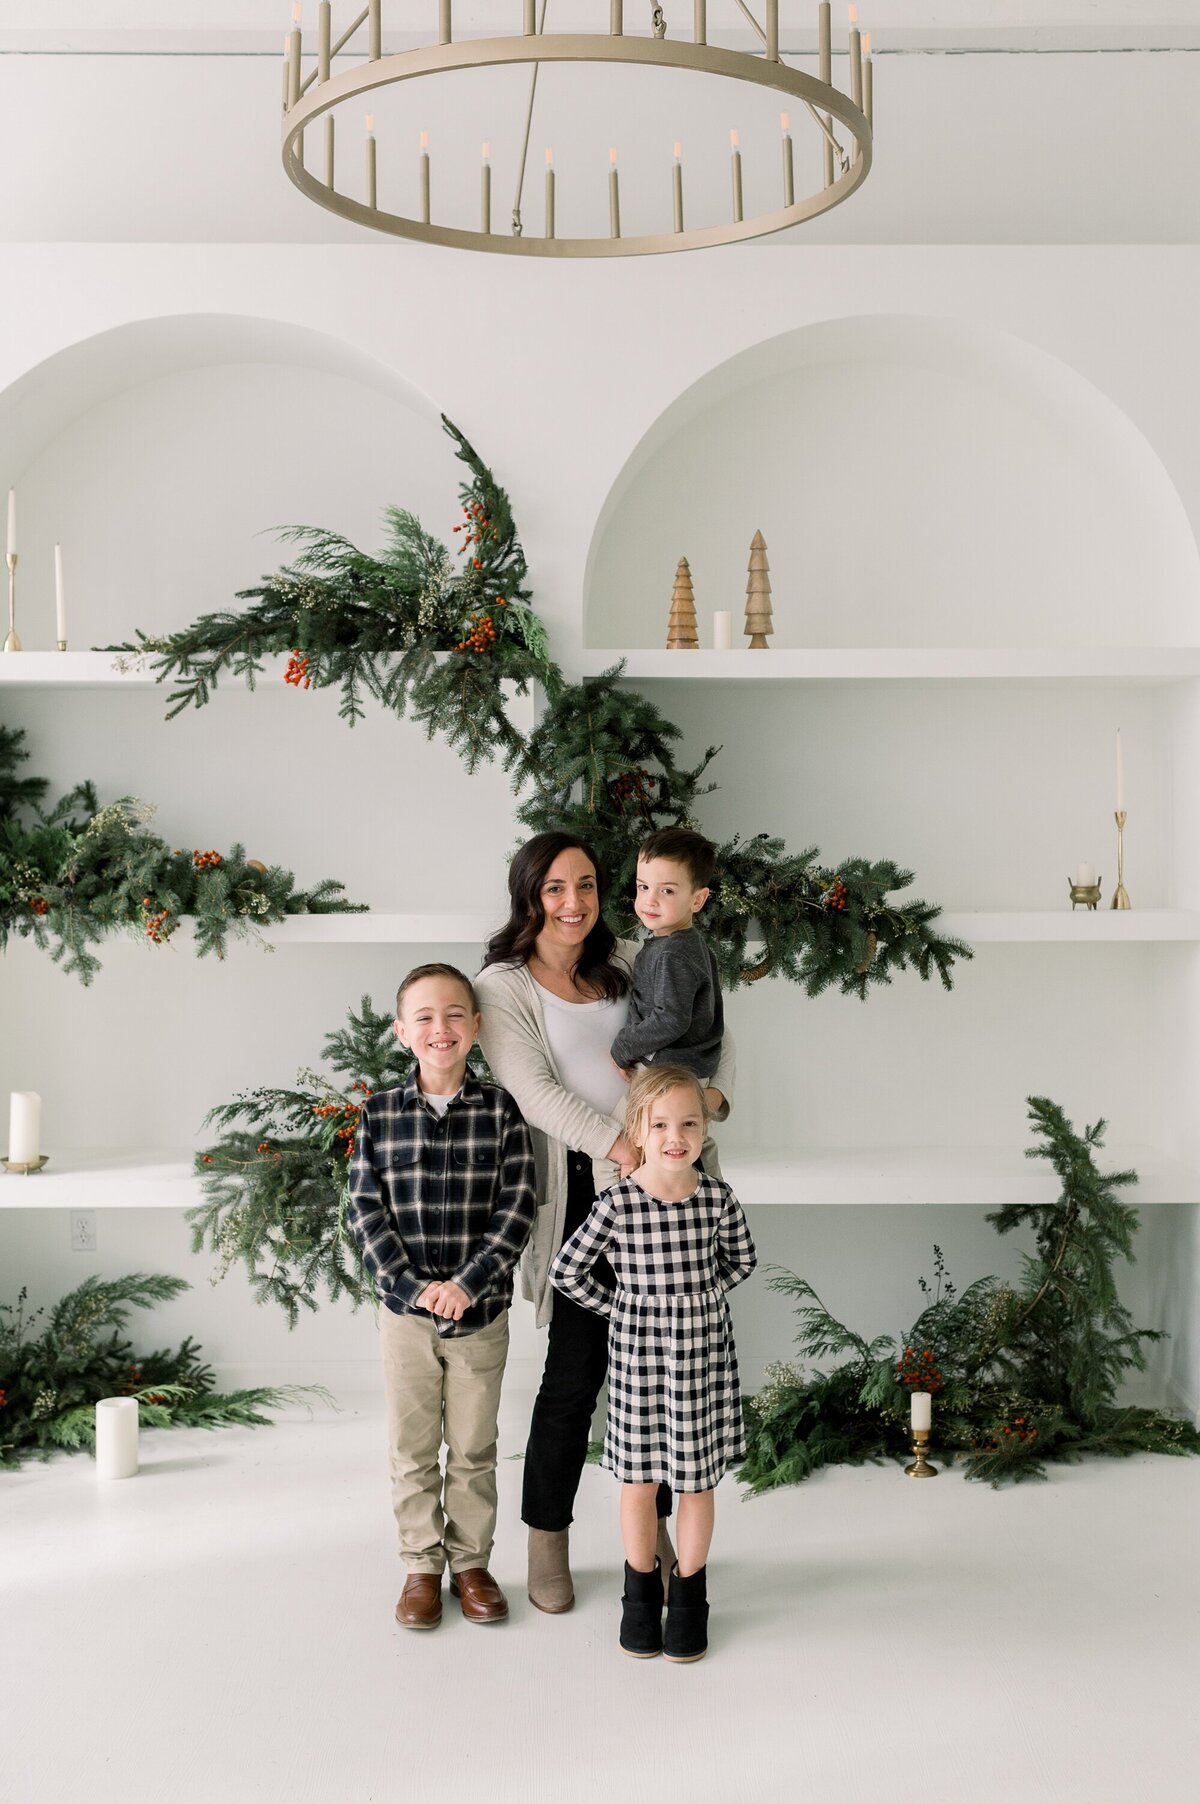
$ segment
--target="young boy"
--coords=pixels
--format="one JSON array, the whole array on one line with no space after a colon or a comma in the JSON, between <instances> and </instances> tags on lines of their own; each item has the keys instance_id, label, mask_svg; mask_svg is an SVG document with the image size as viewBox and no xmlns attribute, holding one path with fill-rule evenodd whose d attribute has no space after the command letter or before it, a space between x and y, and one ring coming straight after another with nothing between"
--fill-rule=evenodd
<instances>
[{"instance_id":1,"label":"young boy","mask_svg":"<svg viewBox=\"0 0 1200 1804\"><path fill-rule=\"evenodd\" d=\"M529 1130L509 1093L470 1074L466 1060L481 1023L473 987L466 975L446 964L425 964L409 972L397 991L395 1033L418 1061L405 1085L372 1095L361 1113L350 1175L349 1221L377 1290L389 1429L392 1499L407 1576L395 1617L403 1628L433 1629L441 1622L442 1574L448 1562L463 1614L471 1623L496 1623L508 1617L508 1602L488 1570L496 1519L496 1429L515 1265L528 1240L535 1216L534 1167ZM446 1450L445 1487L438 1464L444 1431Z\"/></svg>"},{"instance_id":2,"label":"young boy","mask_svg":"<svg viewBox=\"0 0 1200 1804\"><path fill-rule=\"evenodd\" d=\"M684 828L667 828L653 834L638 849L635 910L650 934L636 956L627 1024L612 1043L611 1058L624 1069L657 1061L687 1068L708 1087L719 1063L724 1026L718 968L713 953L694 926L694 918L708 898L715 869L715 846L701 835Z\"/></svg>"}]
</instances>

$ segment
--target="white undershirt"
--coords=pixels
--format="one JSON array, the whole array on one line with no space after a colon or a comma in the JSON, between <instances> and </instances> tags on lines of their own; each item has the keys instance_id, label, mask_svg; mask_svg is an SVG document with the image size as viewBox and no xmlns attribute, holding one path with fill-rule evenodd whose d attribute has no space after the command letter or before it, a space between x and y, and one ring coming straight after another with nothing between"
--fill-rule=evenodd
<instances>
[{"instance_id":1,"label":"white undershirt","mask_svg":"<svg viewBox=\"0 0 1200 1804\"><path fill-rule=\"evenodd\" d=\"M421 1094L424 1101L439 1118L444 1116L449 1105L461 1091L457 1091L449 1095L437 1095L422 1091Z\"/></svg>"},{"instance_id":2,"label":"white undershirt","mask_svg":"<svg viewBox=\"0 0 1200 1804\"><path fill-rule=\"evenodd\" d=\"M564 1000L533 980L540 998L550 1050L564 1088L576 1094L600 1114L612 1116L625 1091L625 1081L611 1059L610 1046L625 1024L628 1012L628 997L575 1003Z\"/></svg>"}]
</instances>

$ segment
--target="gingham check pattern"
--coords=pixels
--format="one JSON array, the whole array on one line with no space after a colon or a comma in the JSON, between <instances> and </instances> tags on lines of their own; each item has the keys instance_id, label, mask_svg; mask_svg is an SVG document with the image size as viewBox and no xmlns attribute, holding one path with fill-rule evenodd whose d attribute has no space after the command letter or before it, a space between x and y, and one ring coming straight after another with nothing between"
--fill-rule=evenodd
<instances>
[{"instance_id":1,"label":"gingham check pattern","mask_svg":"<svg viewBox=\"0 0 1200 1804\"><path fill-rule=\"evenodd\" d=\"M469 1334L493 1321L512 1300L513 1269L528 1240L535 1217L534 1163L528 1127L508 1091L467 1074L462 1089L440 1119L421 1097L415 1072L402 1087L377 1093L367 1101L360 1117L350 1172L349 1222L382 1302L397 1312L428 1314L414 1305L431 1279L453 1279L472 1302L458 1323L432 1316L441 1337Z\"/></svg>"},{"instance_id":2,"label":"gingham check pattern","mask_svg":"<svg viewBox=\"0 0 1200 1804\"><path fill-rule=\"evenodd\" d=\"M624 1483L666 1482L678 1492L711 1490L729 1466L745 1456L745 1443L736 1353L725 1293L754 1270L756 1254L743 1211L728 1184L702 1175L695 1195L681 1203L660 1202L627 1179L600 1194L587 1220L560 1249L550 1280L562 1293L610 1318L608 1423L601 1463ZM592 1268L602 1256L610 1260L618 1282L615 1291L598 1281Z\"/></svg>"}]
</instances>

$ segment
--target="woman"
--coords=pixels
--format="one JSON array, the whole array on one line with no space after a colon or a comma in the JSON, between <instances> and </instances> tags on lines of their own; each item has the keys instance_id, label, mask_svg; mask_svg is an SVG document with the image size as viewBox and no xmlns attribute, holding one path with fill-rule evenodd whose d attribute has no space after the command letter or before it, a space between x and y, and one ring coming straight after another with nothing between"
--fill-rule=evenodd
<instances>
[{"instance_id":1,"label":"woman","mask_svg":"<svg viewBox=\"0 0 1200 1804\"><path fill-rule=\"evenodd\" d=\"M554 1297L548 1271L561 1244L586 1219L596 1194L639 1161L620 1128L626 1085L608 1050L625 1021L634 943L618 941L603 919L601 878L591 848L570 834L551 832L537 835L517 851L509 870L510 918L490 942L476 985L482 1010L481 1045L496 1079L513 1095L532 1131L539 1208L522 1271L523 1293L534 1302L538 1326L549 1324L547 1355L525 1457L522 1516L529 1529L529 1597L547 1614L568 1611L574 1602L567 1534L587 1448L591 1420L607 1366L607 1320L563 1296ZM726 1035L719 1066L707 1095L714 1117L725 1119L733 1077L733 1041ZM667 1574L675 1558L661 1520L659 1552ZM705 1170L718 1177L713 1143L704 1142ZM665 1487L660 1499L660 1520L670 1509Z\"/></svg>"}]
</instances>

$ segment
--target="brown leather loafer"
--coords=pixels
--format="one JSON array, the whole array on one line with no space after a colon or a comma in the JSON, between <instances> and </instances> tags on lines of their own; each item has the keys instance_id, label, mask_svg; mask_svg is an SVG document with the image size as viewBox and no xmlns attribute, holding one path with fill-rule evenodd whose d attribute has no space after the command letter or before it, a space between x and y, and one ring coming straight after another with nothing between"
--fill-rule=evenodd
<instances>
[{"instance_id":1,"label":"brown leather loafer","mask_svg":"<svg viewBox=\"0 0 1200 1804\"><path fill-rule=\"evenodd\" d=\"M463 1615L469 1622L485 1624L504 1621L509 1615L508 1602L501 1589L485 1567L468 1569L452 1575L450 1586L451 1593L459 1598Z\"/></svg>"},{"instance_id":2,"label":"brown leather loafer","mask_svg":"<svg viewBox=\"0 0 1200 1804\"><path fill-rule=\"evenodd\" d=\"M409 1573L395 1611L396 1622L403 1627L413 1629L434 1629L442 1620L441 1575L433 1573Z\"/></svg>"}]
</instances>

